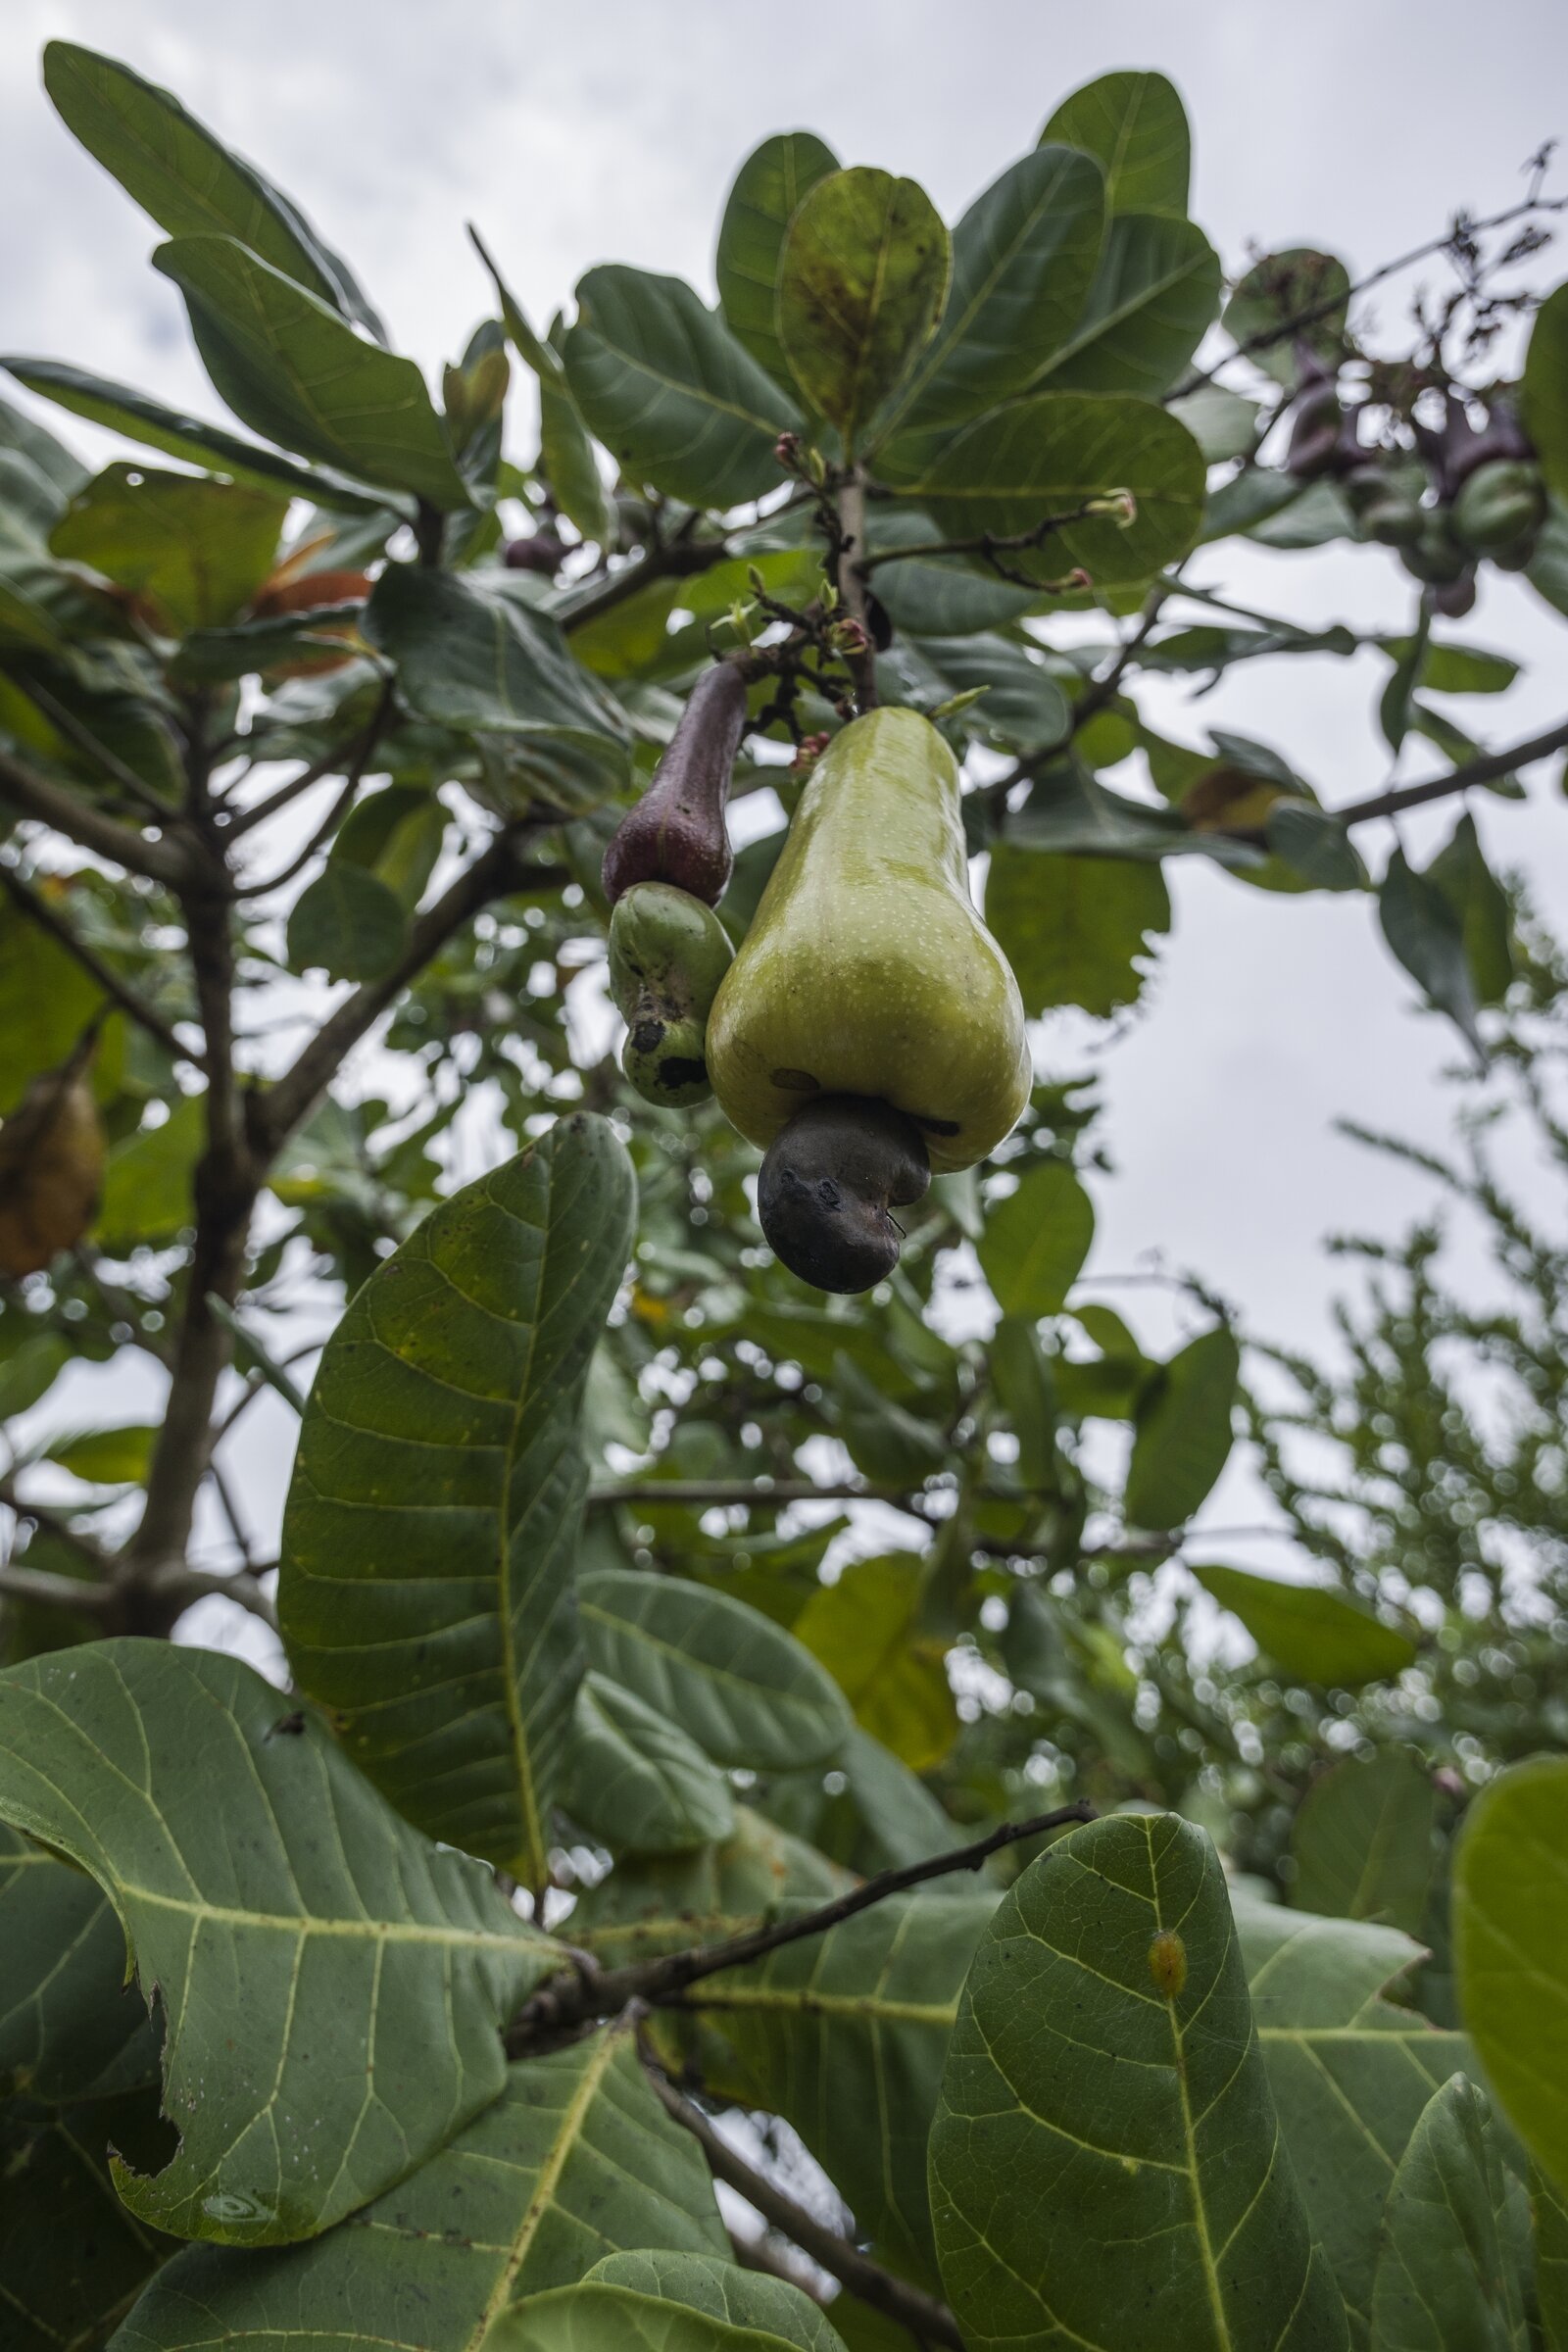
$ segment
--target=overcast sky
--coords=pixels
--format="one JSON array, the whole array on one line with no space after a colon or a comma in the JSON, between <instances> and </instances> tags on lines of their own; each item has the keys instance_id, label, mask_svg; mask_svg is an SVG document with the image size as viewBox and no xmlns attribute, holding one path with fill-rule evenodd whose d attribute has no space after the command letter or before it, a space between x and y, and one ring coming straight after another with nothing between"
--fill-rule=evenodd
<instances>
[{"instance_id":1,"label":"overcast sky","mask_svg":"<svg viewBox=\"0 0 1568 2352\"><path fill-rule=\"evenodd\" d=\"M585 268L611 258L686 274L710 295L712 233L734 165L768 131L812 126L845 157L915 175L951 217L1026 145L1066 90L1117 66L1160 67L1184 91L1195 129L1194 212L1233 267L1249 248L1311 240L1363 270L1437 233L1457 205L1490 212L1511 201L1527 155L1568 125L1568 11L1559 0L1392 0L1062 5L1056 0L863 0L845 10L749 11L713 0L442 8L411 0L272 0L264 11L214 7L211 0L5 0L0 10L0 346L71 361L215 415L173 287L143 266L157 232L65 131L41 92L37 53L56 34L107 49L162 82L287 189L351 260L401 347L432 369L459 350L487 299L462 224L476 220L536 318L565 300ZM1143 1019L1087 1057L1103 1073L1118 1179L1102 1187L1094 1271L1121 1271L1154 1247L1239 1301L1253 1329L1310 1345L1325 1331L1324 1231L1402 1221L1418 1203L1410 1182L1333 1136L1341 1113L1440 1139L1450 1103L1432 1082L1455 1052L1381 947L1369 901L1265 897L1186 858L1170 871L1178 918ZM1374 713L1385 665L1322 660L1251 664L1196 708L1167 688L1151 710L1175 734L1228 724L1281 746L1330 805L1361 797L1387 778ZM1410 583L1381 551L1275 557L1223 545L1198 570L1207 583L1315 623L1408 625ZM1502 717L1481 701L1447 706L1471 733L1505 741L1563 715L1568 634L1525 587L1491 575L1464 638L1524 656L1532 672ZM1541 768L1528 809L1481 795L1476 812L1494 861L1527 867L1542 904L1568 914L1568 807ZM1087 1034L1065 1021L1046 1033L1054 1070L1086 1066ZM1412 852L1441 837L1452 816L1410 825ZM1557 251L1541 265L1546 285L1568 272ZM280 1421L266 1451L279 1462L288 1440ZM1430 772L1415 749L1401 773Z\"/></svg>"}]
</instances>

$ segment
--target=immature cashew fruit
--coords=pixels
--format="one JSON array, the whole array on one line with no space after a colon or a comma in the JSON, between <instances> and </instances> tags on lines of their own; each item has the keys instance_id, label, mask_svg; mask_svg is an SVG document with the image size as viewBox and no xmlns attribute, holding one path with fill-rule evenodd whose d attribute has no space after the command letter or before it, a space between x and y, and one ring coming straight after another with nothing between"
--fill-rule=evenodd
<instances>
[{"instance_id":1,"label":"immature cashew fruit","mask_svg":"<svg viewBox=\"0 0 1568 2352\"><path fill-rule=\"evenodd\" d=\"M632 886L653 881L670 884L711 906L721 898L733 864L724 814L731 774L746 717L748 689L734 662L717 662L702 674L692 692L673 736L640 801L625 816L605 853L602 872L605 891L612 906Z\"/></svg>"},{"instance_id":2,"label":"immature cashew fruit","mask_svg":"<svg viewBox=\"0 0 1568 2352\"><path fill-rule=\"evenodd\" d=\"M82 1047L65 1066L35 1079L19 1106L0 1127L0 1273L15 1279L46 1267L58 1251L74 1247L88 1230L96 1211L105 1163L105 1141L87 1073L91 1045Z\"/></svg>"},{"instance_id":3,"label":"immature cashew fruit","mask_svg":"<svg viewBox=\"0 0 1568 2352\"><path fill-rule=\"evenodd\" d=\"M1428 511L1422 505L1419 490L1412 482L1396 477L1381 465L1369 462L1358 465L1346 478L1345 491L1352 512L1369 537L1382 544L1395 547L1410 545L1420 538Z\"/></svg>"},{"instance_id":4,"label":"immature cashew fruit","mask_svg":"<svg viewBox=\"0 0 1568 2352\"><path fill-rule=\"evenodd\" d=\"M953 1171L981 1160L1010 1130L1028 1100L1031 1078L1024 1012L1012 972L970 903L957 764L938 730L912 710L887 708L861 715L836 736L810 775L754 922L715 999L708 1025L708 1066L721 1107L749 1141L770 1149L808 1107L815 1114L801 1138L801 1156L768 1154L760 1203L770 1244L805 1279L819 1281L816 1255L801 1240L807 1201L783 1177L792 1168L806 1190L826 1175L873 1210L915 1197L901 1188L912 1179L884 1158L872 1170L850 1143L856 1121L870 1121L882 1154L920 1142L932 1170ZM798 1213L777 1219L768 1203L788 1198ZM888 1129L885 1112L899 1112L908 1129ZM833 1098L831 1121L820 1114L822 1098Z\"/></svg>"},{"instance_id":5,"label":"immature cashew fruit","mask_svg":"<svg viewBox=\"0 0 1568 2352\"><path fill-rule=\"evenodd\" d=\"M1454 536L1472 553L1494 558L1508 553L1522 542L1532 543L1546 514L1546 492L1539 466L1525 459L1493 459L1469 472L1453 502L1451 517Z\"/></svg>"},{"instance_id":6,"label":"immature cashew fruit","mask_svg":"<svg viewBox=\"0 0 1568 2352\"><path fill-rule=\"evenodd\" d=\"M629 1027L621 1057L625 1076L647 1101L664 1107L680 1107L707 1100L711 1091L705 1058L705 1036L710 1006L734 955L728 935L711 909L690 894L661 882L634 884L615 902L608 942L612 993Z\"/></svg>"}]
</instances>

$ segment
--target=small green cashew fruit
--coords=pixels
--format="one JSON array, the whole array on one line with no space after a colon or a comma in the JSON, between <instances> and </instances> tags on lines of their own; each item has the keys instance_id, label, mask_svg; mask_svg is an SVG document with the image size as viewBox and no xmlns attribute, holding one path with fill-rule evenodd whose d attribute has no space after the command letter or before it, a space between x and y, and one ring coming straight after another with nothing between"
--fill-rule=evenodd
<instances>
[{"instance_id":1,"label":"small green cashew fruit","mask_svg":"<svg viewBox=\"0 0 1568 2352\"><path fill-rule=\"evenodd\" d=\"M1456 495L1451 514L1454 534L1467 549L1479 555L1494 556L1534 538L1546 514L1545 489L1539 466L1526 460L1493 460L1471 472Z\"/></svg>"},{"instance_id":2,"label":"small green cashew fruit","mask_svg":"<svg viewBox=\"0 0 1568 2352\"><path fill-rule=\"evenodd\" d=\"M1400 561L1412 576L1426 584L1440 587L1458 583L1469 567L1469 556L1453 535L1446 508L1425 510L1421 533L1414 543L1399 548Z\"/></svg>"},{"instance_id":3,"label":"small green cashew fruit","mask_svg":"<svg viewBox=\"0 0 1568 2352\"><path fill-rule=\"evenodd\" d=\"M660 881L630 886L615 902L610 929L609 956L611 991L629 1027L621 1058L626 1077L644 1099L662 1107L682 1107L706 1101L711 1092L706 1060L706 1033L710 1007L734 956L729 937L712 909L687 892Z\"/></svg>"}]
</instances>

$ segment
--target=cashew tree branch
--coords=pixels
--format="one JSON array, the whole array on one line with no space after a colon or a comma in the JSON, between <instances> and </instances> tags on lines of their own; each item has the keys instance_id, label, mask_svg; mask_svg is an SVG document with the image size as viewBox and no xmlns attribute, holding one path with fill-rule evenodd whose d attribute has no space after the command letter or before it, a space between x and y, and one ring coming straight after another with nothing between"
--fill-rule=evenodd
<instances>
[{"instance_id":1,"label":"cashew tree branch","mask_svg":"<svg viewBox=\"0 0 1568 2352\"><path fill-rule=\"evenodd\" d=\"M34 772L8 754L0 750L0 804L11 807L23 817L43 823L109 862L173 888L189 876L189 859L179 845L165 837L151 839L120 822L77 794Z\"/></svg>"}]
</instances>

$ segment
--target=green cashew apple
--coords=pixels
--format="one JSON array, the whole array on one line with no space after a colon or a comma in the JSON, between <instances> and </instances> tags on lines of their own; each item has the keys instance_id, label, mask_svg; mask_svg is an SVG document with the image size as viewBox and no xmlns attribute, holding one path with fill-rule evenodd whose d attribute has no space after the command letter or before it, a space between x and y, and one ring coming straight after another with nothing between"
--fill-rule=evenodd
<instances>
[{"instance_id":1,"label":"green cashew apple","mask_svg":"<svg viewBox=\"0 0 1568 2352\"><path fill-rule=\"evenodd\" d=\"M682 1107L708 1100L711 1090L704 1052L710 1007L734 956L729 937L712 909L689 893L659 881L632 885L616 900L610 928L609 956L611 991L629 1027L621 1057L624 1074L645 1100L664 1107Z\"/></svg>"},{"instance_id":2,"label":"green cashew apple","mask_svg":"<svg viewBox=\"0 0 1568 2352\"><path fill-rule=\"evenodd\" d=\"M1452 503L1452 529L1461 544L1477 555L1495 556L1535 537L1546 514L1545 488L1539 466L1527 460L1491 460L1469 474Z\"/></svg>"},{"instance_id":3,"label":"green cashew apple","mask_svg":"<svg viewBox=\"0 0 1568 2352\"><path fill-rule=\"evenodd\" d=\"M915 1170L957 1171L985 1157L1010 1131L1028 1100L1032 1076L1023 1007L1011 969L969 901L958 765L930 721L904 708L864 713L836 736L808 782L754 922L712 1004L706 1054L716 1098L735 1127L769 1153L760 1199L791 1201L796 1231L763 1217L772 1246L808 1281L822 1279L797 1229L810 1195L840 1229L870 1216L881 1246L888 1230L874 1219L912 1194ZM797 1131L799 1115L832 1098L831 1118ZM848 1196L849 1211L831 1207L823 1183ZM847 1272L873 1262L846 1247ZM865 1288L872 1274L825 1287ZM875 1127L875 1149L851 1131ZM771 1149L789 1130L792 1139L778 1159Z\"/></svg>"}]
</instances>

